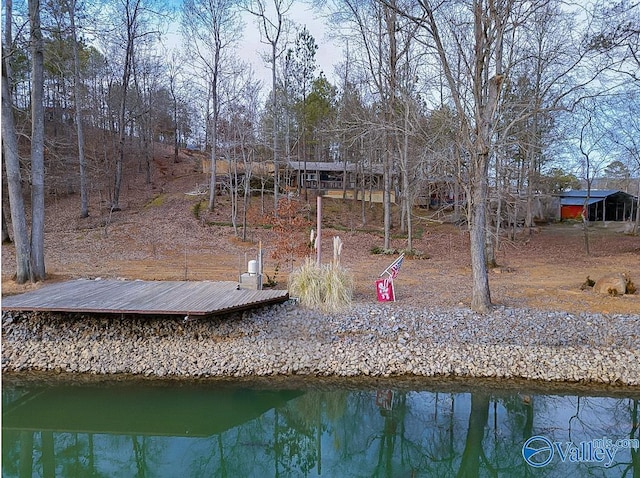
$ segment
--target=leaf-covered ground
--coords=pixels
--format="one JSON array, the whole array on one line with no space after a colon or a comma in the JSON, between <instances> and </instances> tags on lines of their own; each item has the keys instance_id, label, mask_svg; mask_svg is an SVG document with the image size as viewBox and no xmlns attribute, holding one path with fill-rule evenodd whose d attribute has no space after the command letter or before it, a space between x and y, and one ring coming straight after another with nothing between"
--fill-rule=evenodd
<instances>
[{"instance_id":1,"label":"leaf-covered ground","mask_svg":"<svg viewBox=\"0 0 640 478\"><path fill-rule=\"evenodd\" d=\"M286 287L286 274L303 258L294 256L293 265L283 253L278 260L271 257L275 249L282 249L283 239L302 244L309 240L309 227L296 225L280 233L265 218L273 208L273 196L256 191L251 201L246 241L239 240L231 226L229 197L219 195L215 212L206 212L206 197L195 194L207 183L197 156L181 154L179 163L174 163L168 150L154 160L153 183L146 186L143 174L130 173L125 180L121 200L122 211L108 214L106 189L93 184L89 219L79 219L79 195L49 196L46 214L46 265L50 281L72 278L115 277L154 280L229 280L245 269L246 260L255 257L260 240L265 251L267 274L278 282L277 287ZM540 226L529 236L521 232L513 242L505 238L497 255L499 267L489 273L493 302L501 305L576 312L640 313L640 293L618 297L603 296L579 288L588 275L593 279L612 272L629 272L636 285L640 285L640 237L622 234L623 225L618 223L596 224L590 230L591 255L585 254L581 225L563 223ZM427 307L469 306L471 297L471 272L466 227L429 221L430 211L416 209L414 248L429 258L405 260L395 284L397 301ZM322 249L325 261L332 258L332 237L337 234L343 241L342 264L354 273L357 301L376 301L374 281L396 256L371 254L371 248L383 245L381 229L382 213L379 205L365 207L366 224L362 224L362 209L360 203L325 198L323 205ZM2 246L2 294L14 294L41 285L17 285L10 279L15 272L14 248L11 244ZM395 217L392 248L405 249L408 241L399 234L399 220ZM315 199L310 198L310 207L302 206L299 213L315 226Z\"/></svg>"}]
</instances>

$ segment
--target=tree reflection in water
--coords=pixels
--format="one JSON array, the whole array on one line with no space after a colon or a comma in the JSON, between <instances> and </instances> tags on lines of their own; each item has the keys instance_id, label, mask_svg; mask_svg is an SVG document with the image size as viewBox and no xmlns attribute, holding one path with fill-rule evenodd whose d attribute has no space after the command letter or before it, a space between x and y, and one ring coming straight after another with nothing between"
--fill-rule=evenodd
<instances>
[{"instance_id":1,"label":"tree reflection in water","mask_svg":"<svg viewBox=\"0 0 640 478\"><path fill-rule=\"evenodd\" d=\"M598 438L640 438L637 390L613 397L548 394L501 393L476 387L466 392L448 390L440 384L435 390L414 390L389 388L344 390L337 389L269 390L182 384L166 387L142 383L87 387L4 381L3 395L2 477L178 476L367 476L382 477L415 476L437 477L594 475L640 477L640 450L619 450L612 467L606 468L601 463L562 463L557 457L543 469L533 469L522 459L522 445L530 436L543 435L554 441L577 443Z\"/></svg>"}]
</instances>

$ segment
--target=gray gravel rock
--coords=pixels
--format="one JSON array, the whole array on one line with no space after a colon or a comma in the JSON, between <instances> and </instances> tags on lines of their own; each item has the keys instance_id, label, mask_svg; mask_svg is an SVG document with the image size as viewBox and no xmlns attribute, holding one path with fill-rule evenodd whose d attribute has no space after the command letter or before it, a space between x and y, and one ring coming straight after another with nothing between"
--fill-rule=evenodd
<instances>
[{"instance_id":1,"label":"gray gravel rock","mask_svg":"<svg viewBox=\"0 0 640 478\"><path fill-rule=\"evenodd\" d=\"M2 372L39 370L100 374L132 374L163 377L306 375L325 376L391 376L395 375L518 378L548 381L592 382L640 386L640 315L577 314L496 307L491 314L481 315L464 308L427 310L392 304L357 304L341 314L328 315L287 303L218 318L191 320L168 318L104 317L57 314L5 312L2 317Z\"/></svg>"}]
</instances>

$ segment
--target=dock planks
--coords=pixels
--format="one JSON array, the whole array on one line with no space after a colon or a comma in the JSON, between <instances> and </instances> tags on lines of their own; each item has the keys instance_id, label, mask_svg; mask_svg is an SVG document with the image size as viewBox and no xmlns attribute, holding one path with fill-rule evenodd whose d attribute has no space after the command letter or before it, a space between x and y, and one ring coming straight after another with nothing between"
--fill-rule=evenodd
<instances>
[{"instance_id":1,"label":"dock planks","mask_svg":"<svg viewBox=\"0 0 640 478\"><path fill-rule=\"evenodd\" d=\"M286 290L256 290L238 289L238 282L210 282L118 280L85 280L81 279L48 285L36 290L2 299L2 311L25 311L157 315L208 316L242 310L285 301L289 298Z\"/></svg>"}]
</instances>

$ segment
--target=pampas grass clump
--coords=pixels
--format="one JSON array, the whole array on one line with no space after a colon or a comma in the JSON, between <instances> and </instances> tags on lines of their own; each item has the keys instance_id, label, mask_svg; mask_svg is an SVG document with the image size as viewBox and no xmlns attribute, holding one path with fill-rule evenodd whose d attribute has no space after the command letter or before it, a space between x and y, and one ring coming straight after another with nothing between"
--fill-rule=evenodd
<instances>
[{"instance_id":1,"label":"pampas grass clump","mask_svg":"<svg viewBox=\"0 0 640 478\"><path fill-rule=\"evenodd\" d=\"M345 308L351 304L353 289L353 278L347 270L334 263L320 266L310 259L306 259L305 263L289 275L289 291L291 295L299 298L301 304L307 307L320 309L326 312L336 312Z\"/></svg>"},{"instance_id":2,"label":"pampas grass clump","mask_svg":"<svg viewBox=\"0 0 640 478\"><path fill-rule=\"evenodd\" d=\"M324 302L326 310L336 311L346 307L351 304L352 297L354 288L352 275L345 269L340 266L330 264L323 267L324 271Z\"/></svg>"},{"instance_id":3,"label":"pampas grass clump","mask_svg":"<svg viewBox=\"0 0 640 478\"><path fill-rule=\"evenodd\" d=\"M290 294L298 297L302 305L310 307L315 307L322 302L322 287L323 283L322 268L317 267L314 262L307 258L302 266L296 269L290 273L288 281L288 286Z\"/></svg>"}]
</instances>

